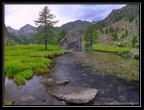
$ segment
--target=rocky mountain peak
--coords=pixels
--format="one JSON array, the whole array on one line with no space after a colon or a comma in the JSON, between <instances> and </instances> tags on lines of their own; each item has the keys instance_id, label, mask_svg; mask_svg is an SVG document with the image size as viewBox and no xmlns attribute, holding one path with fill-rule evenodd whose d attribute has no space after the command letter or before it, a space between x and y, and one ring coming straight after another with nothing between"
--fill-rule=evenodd
<instances>
[{"instance_id":1,"label":"rocky mountain peak","mask_svg":"<svg viewBox=\"0 0 144 110\"><path fill-rule=\"evenodd\" d=\"M12 33L16 31L18 31L9 26L7 26L7 28L8 32Z\"/></svg>"},{"instance_id":2,"label":"rocky mountain peak","mask_svg":"<svg viewBox=\"0 0 144 110\"><path fill-rule=\"evenodd\" d=\"M36 27L29 25L31 24L27 24L25 25L18 30L16 30L12 28L9 26L7 26L7 29L10 35L20 39L22 38L23 39L31 38L31 37L35 32L36 34Z\"/></svg>"},{"instance_id":3,"label":"rocky mountain peak","mask_svg":"<svg viewBox=\"0 0 144 110\"><path fill-rule=\"evenodd\" d=\"M23 31L21 32L26 31L35 30L36 28L35 27L28 24L26 24L26 25L20 28L19 31Z\"/></svg>"}]
</instances>

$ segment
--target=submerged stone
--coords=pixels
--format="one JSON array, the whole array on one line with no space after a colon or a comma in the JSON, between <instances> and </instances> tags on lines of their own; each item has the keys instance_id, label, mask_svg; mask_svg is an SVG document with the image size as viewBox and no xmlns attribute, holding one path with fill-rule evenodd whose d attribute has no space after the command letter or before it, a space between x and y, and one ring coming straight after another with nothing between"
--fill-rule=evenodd
<instances>
[{"instance_id":1,"label":"submerged stone","mask_svg":"<svg viewBox=\"0 0 144 110\"><path fill-rule=\"evenodd\" d=\"M48 85L46 86L57 85L65 85L69 83L71 81L67 79L59 81L55 81L51 78L45 78L47 79L43 79L42 82L42 83Z\"/></svg>"},{"instance_id":2,"label":"submerged stone","mask_svg":"<svg viewBox=\"0 0 144 110\"><path fill-rule=\"evenodd\" d=\"M69 80L64 80L60 81L56 81L56 84L59 85L65 85L69 83L71 81Z\"/></svg>"},{"instance_id":3,"label":"submerged stone","mask_svg":"<svg viewBox=\"0 0 144 110\"><path fill-rule=\"evenodd\" d=\"M49 91L52 95L53 96L62 101L65 101L66 103L73 104L87 104L93 101L94 101L95 98L98 92L98 90L93 88L81 87L54 87L56 88L52 90L54 91Z\"/></svg>"},{"instance_id":4,"label":"submerged stone","mask_svg":"<svg viewBox=\"0 0 144 110\"><path fill-rule=\"evenodd\" d=\"M52 85L56 84L55 83L53 79L51 78L45 78L47 79L43 79L42 82L43 83L49 86Z\"/></svg>"}]
</instances>

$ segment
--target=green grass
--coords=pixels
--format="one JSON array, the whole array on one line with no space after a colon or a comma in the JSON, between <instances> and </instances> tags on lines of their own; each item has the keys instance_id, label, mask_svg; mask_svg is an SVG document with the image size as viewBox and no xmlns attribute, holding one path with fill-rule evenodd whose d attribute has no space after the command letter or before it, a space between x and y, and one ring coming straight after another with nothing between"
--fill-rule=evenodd
<instances>
[{"instance_id":1,"label":"green grass","mask_svg":"<svg viewBox=\"0 0 144 110\"><path fill-rule=\"evenodd\" d=\"M50 72L50 68L51 60L48 58L60 55L71 52L70 50L63 50L57 46L48 45L48 50L45 51L44 49L44 45L22 45L20 46L6 46L4 50L5 50L4 53L4 73L10 78L14 79L15 83L19 85L23 85L27 79L29 79L33 77L33 74L38 75L45 73L46 73Z\"/></svg>"},{"instance_id":2,"label":"green grass","mask_svg":"<svg viewBox=\"0 0 144 110\"><path fill-rule=\"evenodd\" d=\"M6 100L4 100L4 105L12 105L12 103Z\"/></svg>"},{"instance_id":3,"label":"green grass","mask_svg":"<svg viewBox=\"0 0 144 110\"><path fill-rule=\"evenodd\" d=\"M134 53L134 57L132 58L139 59L139 52L136 52L140 50L139 49L130 47L119 47L110 45L98 44L94 44L93 47L93 49L91 50L96 51L108 52L115 53L119 53L117 54L124 57L128 57L130 55L128 54Z\"/></svg>"},{"instance_id":4,"label":"green grass","mask_svg":"<svg viewBox=\"0 0 144 110\"><path fill-rule=\"evenodd\" d=\"M134 57L134 58L139 59L139 57L140 59L139 54L135 54Z\"/></svg>"},{"instance_id":5,"label":"green grass","mask_svg":"<svg viewBox=\"0 0 144 110\"><path fill-rule=\"evenodd\" d=\"M128 47L117 47L108 45L100 44L94 44L93 46L93 50L96 51L101 51L108 52L117 53L121 51L125 51L129 52L134 48Z\"/></svg>"},{"instance_id":6,"label":"green grass","mask_svg":"<svg viewBox=\"0 0 144 110\"><path fill-rule=\"evenodd\" d=\"M31 70L25 70L25 71L18 73L21 75L26 79L29 79L33 77L33 71Z\"/></svg>"},{"instance_id":7,"label":"green grass","mask_svg":"<svg viewBox=\"0 0 144 110\"><path fill-rule=\"evenodd\" d=\"M14 78L14 82L18 85L24 85L25 83L25 79L26 81L25 77L22 76L24 75L17 74Z\"/></svg>"}]
</instances>

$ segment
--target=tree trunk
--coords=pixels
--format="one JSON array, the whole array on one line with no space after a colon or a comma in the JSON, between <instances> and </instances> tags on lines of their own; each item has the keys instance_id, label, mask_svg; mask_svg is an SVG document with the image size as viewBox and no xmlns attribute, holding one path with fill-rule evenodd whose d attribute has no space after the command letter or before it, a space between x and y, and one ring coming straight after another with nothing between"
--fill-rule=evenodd
<instances>
[{"instance_id":1,"label":"tree trunk","mask_svg":"<svg viewBox=\"0 0 144 110\"><path fill-rule=\"evenodd\" d=\"M92 37L93 37L91 32L91 43L90 44L92 50Z\"/></svg>"},{"instance_id":2,"label":"tree trunk","mask_svg":"<svg viewBox=\"0 0 144 110\"><path fill-rule=\"evenodd\" d=\"M45 50L47 50L47 40L45 40Z\"/></svg>"},{"instance_id":3,"label":"tree trunk","mask_svg":"<svg viewBox=\"0 0 144 110\"><path fill-rule=\"evenodd\" d=\"M46 27L47 29L46 24L46 12L45 14L45 50L47 50L47 39L46 30L47 30Z\"/></svg>"}]
</instances>

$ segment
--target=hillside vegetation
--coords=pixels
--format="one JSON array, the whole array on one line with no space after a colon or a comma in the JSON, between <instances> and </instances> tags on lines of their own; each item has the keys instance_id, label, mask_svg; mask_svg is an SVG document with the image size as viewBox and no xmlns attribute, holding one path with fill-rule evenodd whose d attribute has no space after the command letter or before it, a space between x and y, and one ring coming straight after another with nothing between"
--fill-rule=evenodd
<instances>
[{"instance_id":1,"label":"hillside vegetation","mask_svg":"<svg viewBox=\"0 0 144 110\"><path fill-rule=\"evenodd\" d=\"M113 24L119 21L123 18L125 18L125 19L130 21L130 22L134 20L132 19L135 19L138 15L139 17L139 5L137 4L134 5L130 4L129 5L125 5L127 6L120 8L122 9L118 9L114 10L116 9L112 10L112 12L103 20L102 20L94 25L97 29L101 29L100 28L108 26Z\"/></svg>"},{"instance_id":2,"label":"hillside vegetation","mask_svg":"<svg viewBox=\"0 0 144 110\"><path fill-rule=\"evenodd\" d=\"M120 8L122 9L112 10L112 11L105 19L100 21L92 26L95 28L95 32L99 33L98 34L98 37L94 38L94 37L90 39L90 43L86 40L86 34L90 35L89 38L94 34L92 33L83 33L83 47L87 50L88 45L86 46L85 44L92 44L92 47L91 45L91 49L88 49L88 50L99 51L112 52L117 53L122 56L135 58L139 59L139 42L140 38L139 21L139 5L125 5L127 6ZM94 41L96 41L95 43L91 43ZM89 27L85 29L87 30Z\"/></svg>"},{"instance_id":3,"label":"hillside vegetation","mask_svg":"<svg viewBox=\"0 0 144 110\"><path fill-rule=\"evenodd\" d=\"M99 37L98 41L99 43L110 44L114 44L120 42L126 43L126 44L130 46L132 39L134 35L137 36L138 42L139 40L139 19L138 17L136 18L131 22L128 21L124 19L122 19L119 21L113 24L103 28L102 27L100 31L99 29L99 35L98 39ZM110 32L109 31L110 26L111 28L112 26L115 31L115 28L118 36L118 38L117 42L112 39L112 36ZM125 35L125 32L127 29L127 36L122 36Z\"/></svg>"},{"instance_id":4,"label":"hillside vegetation","mask_svg":"<svg viewBox=\"0 0 144 110\"><path fill-rule=\"evenodd\" d=\"M5 24L3 24L3 31L4 41L4 45L10 45L8 46L13 45L17 45L17 43L12 39L11 38L6 28Z\"/></svg>"}]
</instances>

